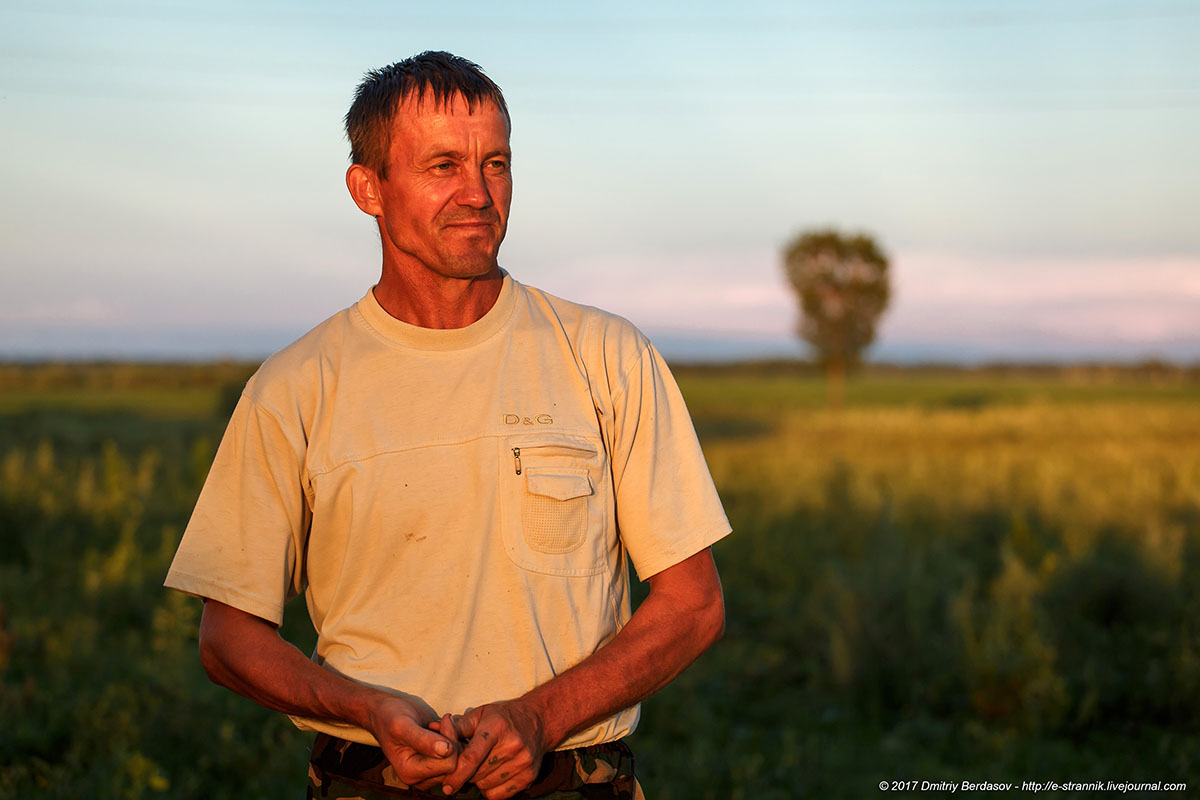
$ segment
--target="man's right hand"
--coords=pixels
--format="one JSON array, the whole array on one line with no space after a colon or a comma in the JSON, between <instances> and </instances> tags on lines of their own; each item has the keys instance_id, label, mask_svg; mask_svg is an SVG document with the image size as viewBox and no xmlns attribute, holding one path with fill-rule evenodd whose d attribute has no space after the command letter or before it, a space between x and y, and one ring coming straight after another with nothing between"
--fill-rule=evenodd
<instances>
[{"instance_id":1,"label":"man's right hand","mask_svg":"<svg viewBox=\"0 0 1200 800\"><path fill-rule=\"evenodd\" d=\"M369 715L369 727L400 781L423 792L440 787L443 778L455 770L460 749L456 736L452 732L446 737L428 727L431 723L446 731L453 731L454 727L448 714L439 722L431 717L427 719L425 713L407 699L389 695L380 699Z\"/></svg>"},{"instance_id":2,"label":"man's right hand","mask_svg":"<svg viewBox=\"0 0 1200 800\"><path fill-rule=\"evenodd\" d=\"M456 767L460 748L457 734L449 714L439 723L427 708L405 697L393 695L376 688L357 684L315 663L289 643L280 638L274 623L212 599L206 601L200 628L201 661L211 680L272 709L289 714L348 723L372 732L401 781L422 790L435 789ZM429 729L435 724L442 732Z\"/></svg>"}]
</instances>

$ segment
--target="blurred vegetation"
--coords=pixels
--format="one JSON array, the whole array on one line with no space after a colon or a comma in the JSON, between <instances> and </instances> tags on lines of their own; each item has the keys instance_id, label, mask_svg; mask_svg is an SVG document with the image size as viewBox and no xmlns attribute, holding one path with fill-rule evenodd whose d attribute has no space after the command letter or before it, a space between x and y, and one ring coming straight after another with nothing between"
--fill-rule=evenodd
<instances>
[{"instance_id":1,"label":"blurred vegetation","mask_svg":"<svg viewBox=\"0 0 1200 800\"><path fill-rule=\"evenodd\" d=\"M843 233L831 227L806 231L793 237L783 248L783 271L796 297L800 313L796 326L796 334L808 343L817 361L825 367L831 408L841 408L846 373L860 366L863 352L875 339L879 320L887 307L891 296L888 258L873 236L865 233Z\"/></svg>"},{"instance_id":2,"label":"blurred vegetation","mask_svg":"<svg viewBox=\"0 0 1200 800\"><path fill-rule=\"evenodd\" d=\"M882 780L1200 780L1200 462L1200 374L1159 365L1121 368L872 369L847 385L845 410L825 411L824 385L812 372L783 364L676 369L736 534L716 546L728 611L727 635L687 673L646 704L633 741L647 795L653 799L863 797ZM243 365L111 365L0 365L0 798L300 797L309 740L285 719L206 682L195 650L200 604L160 586L241 384L254 368ZM302 603L289 606L285 634L307 652L314 639Z\"/></svg>"}]
</instances>

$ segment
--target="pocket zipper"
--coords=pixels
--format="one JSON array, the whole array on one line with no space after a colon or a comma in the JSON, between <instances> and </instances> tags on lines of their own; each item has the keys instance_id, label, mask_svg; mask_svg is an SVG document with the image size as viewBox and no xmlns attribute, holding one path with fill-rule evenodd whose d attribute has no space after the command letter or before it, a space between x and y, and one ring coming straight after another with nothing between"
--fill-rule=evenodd
<instances>
[{"instance_id":1,"label":"pocket zipper","mask_svg":"<svg viewBox=\"0 0 1200 800\"><path fill-rule=\"evenodd\" d=\"M574 453L584 453L590 456L595 456L595 451L589 448L581 447L568 444L561 444L556 442L552 444L541 444L525 445L526 449L532 448L536 450L568 451ZM522 475L521 446L516 446L511 448L514 460L515 474Z\"/></svg>"}]
</instances>

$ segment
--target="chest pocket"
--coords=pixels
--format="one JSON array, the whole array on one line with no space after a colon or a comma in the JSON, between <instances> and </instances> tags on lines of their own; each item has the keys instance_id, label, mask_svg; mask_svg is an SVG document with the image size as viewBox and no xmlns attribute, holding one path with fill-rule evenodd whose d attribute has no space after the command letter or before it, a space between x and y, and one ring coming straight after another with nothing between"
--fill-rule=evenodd
<instances>
[{"instance_id":1,"label":"chest pocket","mask_svg":"<svg viewBox=\"0 0 1200 800\"><path fill-rule=\"evenodd\" d=\"M514 436L501 439L501 527L506 553L515 564L530 571L563 576L583 576L596 574L606 569L610 547L610 493L606 459L598 443L585 437L543 434L538 436Z\"/></svg>"}]
</instances>

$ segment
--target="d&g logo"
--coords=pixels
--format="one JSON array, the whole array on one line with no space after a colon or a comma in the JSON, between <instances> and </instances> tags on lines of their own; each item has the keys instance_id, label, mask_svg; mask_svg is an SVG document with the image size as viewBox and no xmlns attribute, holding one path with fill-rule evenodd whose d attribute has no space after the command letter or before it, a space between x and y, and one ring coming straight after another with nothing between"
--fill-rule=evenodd
<instances>
[{"instance_id":1,"label":"d&g logo","mask_svg":"<svg viewBox=\"0 0 1200 800\"><path fill-rule=\"evenodd\" d=\"M526 425L530 426L537 425L553 425L553 420L550 414L540 414L533 417L523 416L515 414L507 413L503 415L503 421L505 425Z\"/></svg>"}]
</instances>

